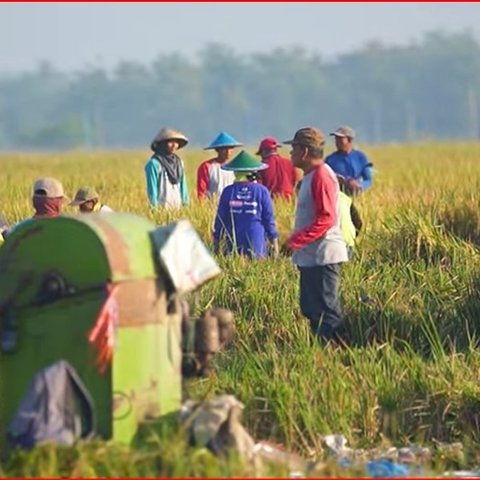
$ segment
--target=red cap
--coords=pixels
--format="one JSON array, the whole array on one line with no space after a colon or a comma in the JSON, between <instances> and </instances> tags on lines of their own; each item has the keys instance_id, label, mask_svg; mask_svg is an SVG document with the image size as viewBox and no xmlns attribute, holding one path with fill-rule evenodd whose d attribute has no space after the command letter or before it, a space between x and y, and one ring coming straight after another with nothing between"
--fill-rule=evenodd
<instances>
[{"instance_id":1,"label":"red cap","mask_svg":"<svg viewBox=\"0 0 480 480\"><path fill-rule=\"evenodd\" d=\"M277 141L274 137L265 137L260 143L258 150L255 154L260 155L262 151L263 150L272 150L277 148L280 146Z\"/></svg>"}]
</instances>

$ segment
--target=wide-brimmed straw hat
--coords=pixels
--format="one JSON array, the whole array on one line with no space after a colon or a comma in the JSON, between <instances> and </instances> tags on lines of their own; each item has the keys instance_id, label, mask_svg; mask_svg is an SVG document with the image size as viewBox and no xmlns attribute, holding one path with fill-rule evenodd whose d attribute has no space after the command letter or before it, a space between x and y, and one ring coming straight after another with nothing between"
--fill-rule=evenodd
<instances>
[{"instance_id":1,"label":"wide-brimmed straw hat","mask_svg":"<svg viewBox=\"0 0 480 480\"><path fill-rule=\"evenodd\" d=\"M221 131L217 136L211 143L209 146L204 148L204 150L216 149L221 148L233 148L242 146L244 145L239 142L233 137L225 131Z\"/></svg>"},{"instance_id":2,"label":"wide-brimmed straw hat","mask_svg":"<svg viewBox=\"0 0 480 480\"><path fill-rule=\"evenodd\" d=\"M189 141L187 137L181 132L167 127L163 127L157 134L152 141L151 148L154 152L160 142L172 140L178 141L179 149L184 147Z\"/></svg>"},{"instance_id":3,"label":"wide-brimmed straw hat","mask_svg":"<svg viewBox=\"0 0 480 480\"><path fill-rule=\"evenodd\" d=\"M238 154L229 162L221 167L222 169L232 171L242 171L246 172L263 170L270 167L265 163L259 161L254 157L243 150Z\"/></svg>"},{"instance_id":4,"label":"wide-brimmed straw hat","mask_svg":"<svg viewBox=\"0 0 480 480\"><path fill-rule=\"evenodd\" d=\"M78 206L88 201L98 199L99 197L98 193L96 192L94 188L90 187L81 187L77 192L72 202L69 203L69 206Z\"/></svg>"}]
</instances>

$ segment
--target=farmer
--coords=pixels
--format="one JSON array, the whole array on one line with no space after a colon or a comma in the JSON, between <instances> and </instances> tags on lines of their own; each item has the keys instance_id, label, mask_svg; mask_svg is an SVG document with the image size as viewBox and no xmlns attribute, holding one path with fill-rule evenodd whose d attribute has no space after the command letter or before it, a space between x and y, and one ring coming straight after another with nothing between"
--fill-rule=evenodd
<instances>
[{"instance_id":1,"label":"farmer","mask_svg":"<svg viewBox=\"0 0 480 480\"><path fill-rule=\"evenodd\" d=\"M273 198L278 196L289 200L293 197L296 185L300 178L299 172L292 164L289 159L285 158L278 154L277 150L279 146L275 137L266 137L260 143L257 154L261 156L263 162L270 167L259 172L259 180L270 192Z\"/></svg>"},{"instance_id":2,"label":"farmer","mask_svg":"<svg viewBox=\"0 0 480 480\"><path fill-rule=\"evenodd\" d=\"M362 152L353 148L353 141L355 137L355 132L350 126L340 126L335 131L329 134L335 137L336 151L326 157L325 161L339 177L339 181L346 193L352 196L361 193L370 187L372 183L372 163L370 163L366 155Z\"/></svg>"},{"instance_id":3,"label":"farmer","mask_svg":"<svg viewBox=\"0 0 480 480\"><path fill-rule=\"evenodd\" d=\"M61 214L66 196L65 195L63 186L61 182L54 178L46 177L37 180L34 184L32 202L35 212L33 218L51 218L59 216Z\"/></svg>"},{"instance_id":4,"label":"farmer","mask_svg":"<svg viewBox=\"0 0 480 480\"><path fill-rule=\"evenodd\" d=\"M216 150L217 156L201 163L197 171L197 195L199 199L210 198L216 195L220 195L225 187L233 183L235 179L235 175L232 171L228 171L221 168L230 158L234 148L242 146L243 145L226 132L220 132L218 135L205 150Z\"/></svg>"},{"instance_id":5,"label":"farmer","mask_svg":"<svg viewBox=\"0 0 480 480\"><path fill-rule=\"evenodd\" d=\"M78 206L80 214L81 213L112 212L111 208L104 204L100 203L98 193L91 187L86 186L79 188L73 200L68 206Z\"/></svg>"},{"instance_id":6,"label":"farmer","mask_svg":"<svg viewBox=\"0 0 480 480\"><path fill-rule=\"evenodd\" d=\"M355 132L350 126L340 126L335 131L329 134L335 137L336 151L328 156L325 161L337 175L342 190L352 198L351 209L351 217L357 233L362 229L362 222L360 214L353 200L353 198L370 187L372 183L373 173L373 165L369 161L366 155L362 152L353 148L353 141L355 137Z\"/></svg>"},{"instance_id":7,"label":"farmer","mask_svg":"<svg viewBox=\"0 0 480 480\"><path fill-rule=\"evenodd\" d=\"M342 315L339 298L340 265L348 260L346 245L340 229L340 205L338 180L329 166L325 164L323 157L325 140L322 132L315 128L307 127L297 131L293 139L284 143L292 145L291 158L293 165L301 169L304 174L298 194L294 229L284 245L285 251L293 251L293 261L300 270L300 305L302 313L309 319L312 333L325 341L338 341L344 321Z\"/></svg>"},{"instance_id":8,"label":"farmer","mask_svg":"<svg viewBox=\"0 0 480 480\"><path fill-rule=\"evenodd\" d=\"M152 156L145 166L146 181L148 198L151 206L154 207L161 206L167 208L177 208L183 205L187 205L189 201L188 190L183 160L175 152L184 147L188 142L187 137L180 132L169 128L162 128L155 137L151 144Z\"/></svg>"},{"instance_id":9,"label":"farmer","mask_svg":"<svg viewBox=\"0 0 480 480\"><path fill-rule=\"evenodd\" d=\"M66 198L62 183L57 179L50 177L45 177L35 181L33 188L32 204L35 211L33 217L24 220L14 225L8 230L3 233L4 237L8 235L21 224L32 221L33 219L46 218L54 218L61 215L64 202Z\"/></svg>"},{"instance_id":10,"label":"farmer","mask_svg":"<svg viewBox=\"0 0 480 480\"><path fill-rule=\"evenodd\" d=\"M246 152L242 150L233 160L222 167L222 169L235 172L235 182L224 189L220 197L215 220L213 236L214 240L214 248L217 253L220 249L220 242L224 237L226 241L226 253L236 252L249 258L263 258L268 255L267 238L271 246L272 256L278 256L278 236L271 197L267 188L256 182L258 171L269 167L265 164L260 162Z\"/></svg>"}]
</instances>

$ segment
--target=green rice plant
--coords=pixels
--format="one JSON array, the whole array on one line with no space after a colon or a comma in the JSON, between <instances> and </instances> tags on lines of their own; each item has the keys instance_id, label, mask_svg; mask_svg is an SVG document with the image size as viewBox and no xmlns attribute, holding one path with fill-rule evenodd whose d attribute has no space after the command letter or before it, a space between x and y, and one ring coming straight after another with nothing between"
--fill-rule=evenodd
<instances>
[{"instance_id":1,"label":"green rice plant","mask_svg":"<svg viewBox=\"0 0 480 480\"><path fill-rule=\"evenodd\" d=\"M373 187L355 200L365 222L357 241L357 257L342 267L341 297L346 318L348 347L340 349L320 345L310 334L308 323L302 316L298 304L298 271L287 256L252 262L238 256L216 256L223 274L186 298L195 316L210 306L223 306L234 311L237 332L234 342L215 358L215 370L208 378L189 380L185 385L186 396L203 399L219 393L232 393L245 404L244 423L253 437L283 444L290 450L325 464L320 476L355 476L356 471L338 471L338 465L328 460L323 437L331 433L342 433L354 448L419 443L433 447L432 469L440 473L447 468L466 468L478 464L480 390L478 386L480 371L479 337L480 293L480 215L478 207L480 145L476 143L428 143L364 147L376 169ZM217 199L200 202L195 198L195 169L207 155L187 148L180 152L185 161L191 196L190 206L174 211L150 208L146 199L143 168L150 152L145 151L73 152L44 154L0 154L1 179L0 188L1 209L11 224L31 215L31 186L37 177L49 175L61 179L70 197L80 185L91 185L99 191L104 202L113 208L142 215L159 225L183 218L189 219L208 246L212 246L212 231ZM67 449L44 447L29 453L20 452L1 464L1 476L39 476L124 477L253 476L253 472L236 457L217 459L208 450L188 446L183 430L158 428L129 447L99 440ZM287 238L294 219L294 203L275 201L275 209L281 242ZM444 447L451 442L464 442L462 452ZM65 213L74 214L75 210L66 206Z\"/></svg>"}]
</instances>

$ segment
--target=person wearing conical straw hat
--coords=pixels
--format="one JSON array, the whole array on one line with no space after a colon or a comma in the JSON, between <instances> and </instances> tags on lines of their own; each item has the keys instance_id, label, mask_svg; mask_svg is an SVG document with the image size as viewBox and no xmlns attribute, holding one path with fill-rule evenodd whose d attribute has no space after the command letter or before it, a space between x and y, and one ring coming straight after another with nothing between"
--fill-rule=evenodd
<instances>
[{"instance_id":1,"label":"person wearing conical straw hat","mask_svg":"<svg viewBox=\"0 0 480 480\"><path fill-rule=\"evenodd\" d=\"M217 154L216 157L205 161L201 163L197 171L197 195L199 199L210 198L216 195L220 195L224 188L234 182L235 176L233 172L221 168L225 163L229 161L234 148L242 146L238 141L225 131L221 131L217 136L205 150L215 150Z\"/></svg>"},{"instance_id":2,"label":"person wearing conical straw hat","mask_svg":"<svg viewBox=\"0 0 480 480\"><path fill-rule=\"evenodd\" d=\"M278 256L278 236L275 219L273 205L268 189L256 181L258 172L269 166L259 161L254 157L243 150L228 163L220 167L227 171L234 171L236 179L234 183L224 188L219 200L214 225L213 239L215 252L219 252L222 239L226 240L224 253L229 254L236 252L250 258L263 258L268 256L267 239L271 245L271 251L274 256Z\"/></svg>"},{"instance_id":3,"label":"person wearing conical straw hat","mask_svg":"<svg viewBox=\"0 0 480 480\"><path fill-rule=\"evenodd\" d=\"M187 205L189 201L188 190L183 160L178 156L176 152L188 144L188 138L182 133L176 130L169 128L162 128L155 137L151 144L152 156L145 166L146 182L148 199L152 207L178 208L183 205Z\"/></svg>"}]
</instances>

